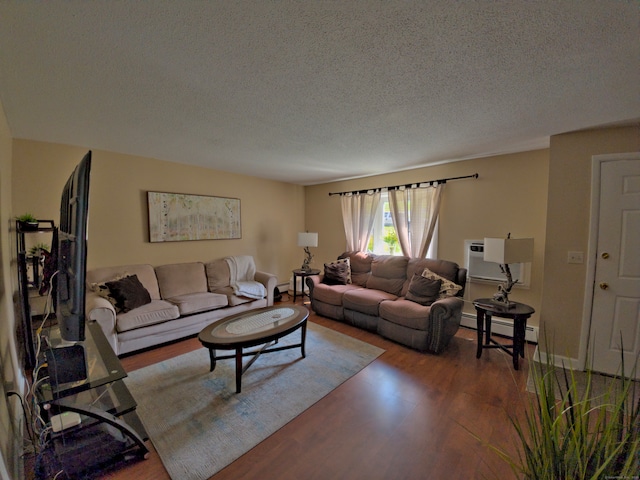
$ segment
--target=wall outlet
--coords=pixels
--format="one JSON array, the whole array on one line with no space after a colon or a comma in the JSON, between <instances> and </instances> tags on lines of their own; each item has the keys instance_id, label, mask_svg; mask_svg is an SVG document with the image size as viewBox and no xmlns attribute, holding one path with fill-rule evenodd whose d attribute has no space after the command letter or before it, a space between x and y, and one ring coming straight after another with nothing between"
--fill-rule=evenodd
<instances>
[{"instance_id":1,"label":"wall outlet","mask_svg":"<svg viewBox=\"0 0 640 480\"><path fill-rule=\"evenodd\" d=\"M570 264L580 264L584 263L584 256L583 252L575 251L569 251L568 253L568 257L567 262Z\"/></svg>"}]
</instances>

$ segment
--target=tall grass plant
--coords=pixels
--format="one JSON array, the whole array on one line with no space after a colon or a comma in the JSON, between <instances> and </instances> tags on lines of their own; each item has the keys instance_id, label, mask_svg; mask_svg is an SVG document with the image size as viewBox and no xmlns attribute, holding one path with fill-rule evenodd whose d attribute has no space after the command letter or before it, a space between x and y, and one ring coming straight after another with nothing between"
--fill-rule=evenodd
<instances>
[{"instance_id":1,"label":"tall grass plant","mask_svg":"<svg viewBox=\"0 0 640 480\"><path fill-rule=\"evenodd\" d=\"M497 448L492 447L511 467L518 478L543 480L630 479L640 479L640 402L637 382L633 380L635 369L630 379L623 376L612 377L603 393L596 393L593 387L594 373L587 370L585 382L578 382L577 374L584 375L570 368L558 369L554 367L552 356L547 356L545 363L529 362L535 395L528 395L524 421L513 417L511 421L517 433L521 446L519 457L513 458Z\"/></svg>"}]
</instances>

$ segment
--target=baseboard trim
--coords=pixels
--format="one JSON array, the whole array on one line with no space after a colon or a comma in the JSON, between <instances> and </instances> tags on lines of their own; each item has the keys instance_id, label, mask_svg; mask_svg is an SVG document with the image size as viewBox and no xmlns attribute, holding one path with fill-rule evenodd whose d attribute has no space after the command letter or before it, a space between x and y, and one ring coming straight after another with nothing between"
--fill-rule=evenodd
<instances>
[{"instance_id":1,"label":"baseboard trim","mask_svg":"<svg viewBox=\"0 0 640 480\"><path fill-rule=\"evenodd\" d=\"M513 320L501 318L496 317L492 317L492 333L512 338L513 336ZM473 329L477 329L477 319L475 315L468 313L462 313L461 325ZM527 342L538 344L538 327L527 325L525 333L525 338Z\"/></svg>"},{"instance_id":2,"label":"baseboard trim","mask_svg":"<svg viewBox=\"0 0 640 480\"><path fill-rule=\"evenodd\" d=\"M547 365L547 363L553 364L553 366L561 368L570 369L577 371L586 371L580 364L579 360L575 358L554 355L549 357L546 352L540 351L540 346L538 345L535 350L533 360L543 365Z\"/></svg>"}]
</instances>

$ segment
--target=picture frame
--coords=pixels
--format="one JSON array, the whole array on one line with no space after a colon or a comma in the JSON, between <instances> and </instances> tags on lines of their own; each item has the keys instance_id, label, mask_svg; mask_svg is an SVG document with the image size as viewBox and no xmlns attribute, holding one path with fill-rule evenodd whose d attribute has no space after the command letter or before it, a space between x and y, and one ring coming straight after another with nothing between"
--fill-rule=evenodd
<instances>
[{"instance_id":1,"label":"picture frame","mask_svg":"<svg viewBox=\"0 0 640 480\"><path fill-rule=\"evenodd\" d=\"M149 236L150 243L184 241L234 239L242 239L241 222L241 206L240 199L235 198L190 194L147 191L148 204Z\"/></svg>"}]
</instances>

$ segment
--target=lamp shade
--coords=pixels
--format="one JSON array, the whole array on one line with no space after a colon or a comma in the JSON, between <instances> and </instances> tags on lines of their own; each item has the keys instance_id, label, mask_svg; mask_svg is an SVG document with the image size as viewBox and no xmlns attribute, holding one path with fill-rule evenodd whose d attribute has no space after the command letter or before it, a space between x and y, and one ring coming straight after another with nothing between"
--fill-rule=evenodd
<instances>
[{"instance_id":1,"label":"lamp shade","mask_svg":"<svg viewBox=\"0 0 640 480\"><path fill-rule=\"evenodd\" d=\"M501 264L525 263L533 261L533 248L534 238L515 239L507 238L484 238L484 262L493 262Z\"/></svg>"},{"instance_id":2,"label":"lamp shade","mask_svg":"<svg viewBox=\"0 0 640 480\"><path fill-rule=\"evenodd\" d=\"M318 233L302 232L304 233L298 233L298 247L318 247Z\"/></svg>"}]
</instances>

